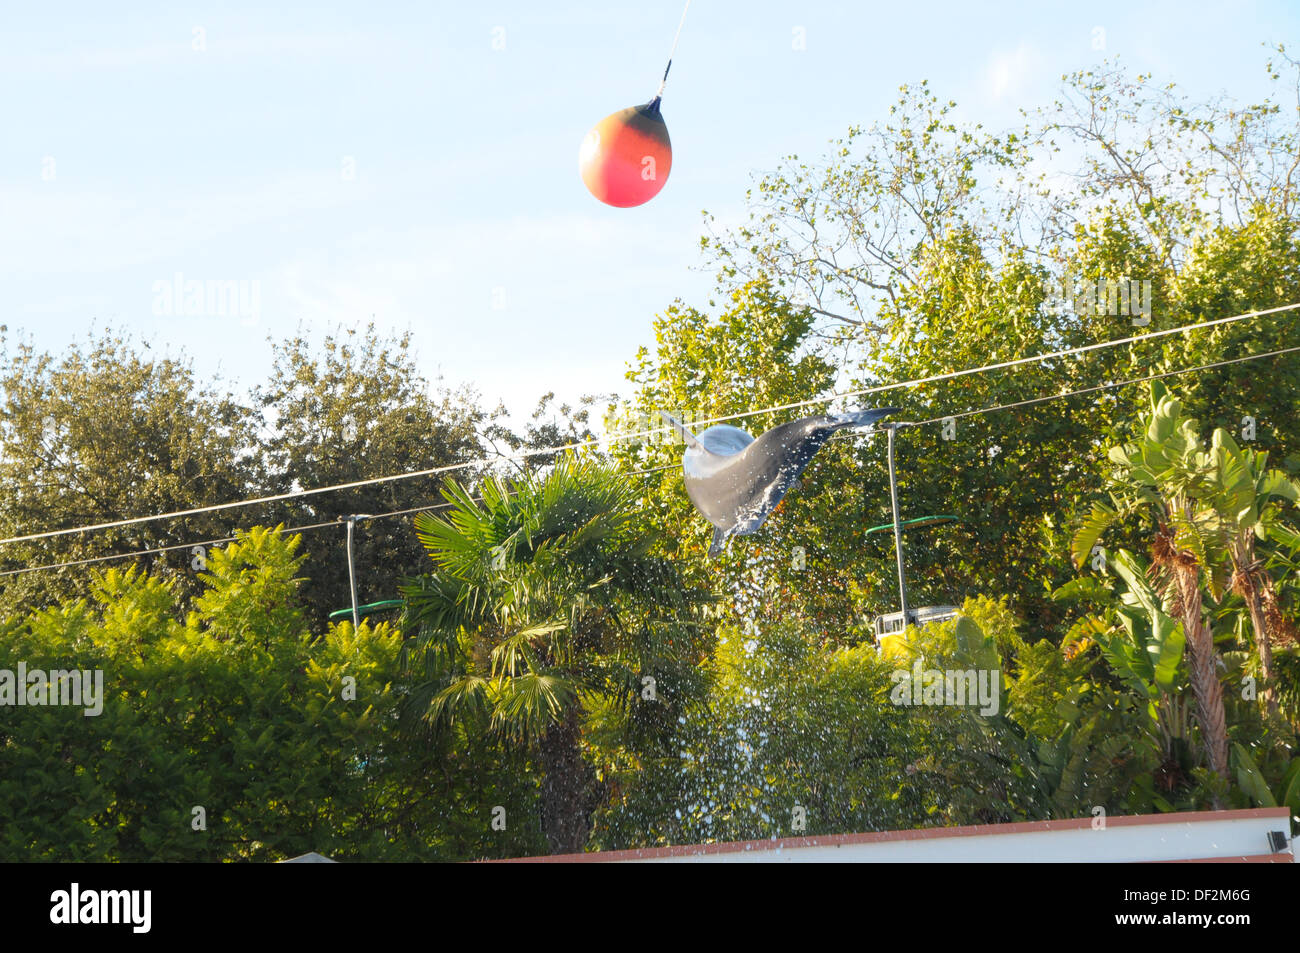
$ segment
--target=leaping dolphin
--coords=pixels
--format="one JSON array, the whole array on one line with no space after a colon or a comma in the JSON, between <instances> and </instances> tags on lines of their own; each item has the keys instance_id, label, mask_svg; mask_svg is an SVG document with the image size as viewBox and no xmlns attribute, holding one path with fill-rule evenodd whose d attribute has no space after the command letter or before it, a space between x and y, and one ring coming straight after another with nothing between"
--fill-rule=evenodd
<instances>
[{"instance_id":1,"label":"leaping dolphin","mask_svg":"<svg viewBox=\"0 0 1300 953\"><path fill-rule=\"evenodd\" d=\"M680 421L662 410L661 415L681 434L687 445L683 458L684 483L689 498L715 529L708 555L717 556L731 537L756 534L818 451L837 429L866 427L897 411L895 407L855 411L839 415L802 418L778 426L755 438L741 428L723 424L712 425L696 436Z\"/></svg>"}]
</instances>

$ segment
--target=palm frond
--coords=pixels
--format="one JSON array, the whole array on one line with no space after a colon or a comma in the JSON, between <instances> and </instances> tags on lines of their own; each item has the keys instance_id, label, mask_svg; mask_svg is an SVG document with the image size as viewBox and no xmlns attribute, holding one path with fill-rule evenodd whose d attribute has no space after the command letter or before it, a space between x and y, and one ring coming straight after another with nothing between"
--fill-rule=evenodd
<instances>
[{"instance_id":1,"label":"palm frond","mask_svg":"<svg viewBox=\"0 0 1300 953\"><path fill-rule=\"evenodd\" d=\"M494 681L494 702L491 725L494 730L511 737L530 740L539 739L550 726L561 721L566 706L577 698L577 689L570 680L553 674L530 673L512 678L502 678Z\"/></svg>"},{"instance_id":2,"label":"palm frond","mask_svg":"<svg viewBox=\"0 0 1300 953\"><path fill-rule=\"evenodd\" d=\"M1081 568L1091 556L1093 549L1107 529L1117 521L1119 514L1113 509L1101 503L1094 503L1091 511L1073 538L1071 552L1076 565Z\"/></svg>"}]
</instances>

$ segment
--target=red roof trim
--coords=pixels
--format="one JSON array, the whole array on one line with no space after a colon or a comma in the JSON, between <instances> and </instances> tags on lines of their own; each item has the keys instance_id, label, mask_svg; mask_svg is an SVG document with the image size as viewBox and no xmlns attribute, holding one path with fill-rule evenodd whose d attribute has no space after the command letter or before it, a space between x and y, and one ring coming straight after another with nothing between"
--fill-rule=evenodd
<instances>
[{"instance_id":1,"label":"red roof trim","mask_svg":"<svg viewBox=\"0 0 1300 953\"><path fill-rule=\"evenodd\" d=\"M558 855L512 858L503 862L614 862L685 856L698 856L760 850L775 850L814 847L839 847L848 845L943 838L1062 831L1092 828L1093 817L1060 820L916 829L837 835L829 835L702 844ZM1173 823L1192 823L1259 818L1288 819L1290 813L1287 807L1236 810L1188 812L1145 815L1108 816L1105 820L1107 828Z\"/></svg>"}]
</instances>

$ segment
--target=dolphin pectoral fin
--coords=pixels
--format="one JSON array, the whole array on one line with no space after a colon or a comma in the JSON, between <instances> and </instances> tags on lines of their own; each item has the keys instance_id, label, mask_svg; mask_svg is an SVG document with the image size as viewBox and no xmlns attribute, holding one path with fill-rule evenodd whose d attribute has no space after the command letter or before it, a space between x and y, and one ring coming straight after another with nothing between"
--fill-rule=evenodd
<instances>
[{"instance_id":1,"label":"dolphin pectoral fin","mask_svg":"<svg viewBox=\"0 0 1300 953\"><path fill-rule=\"evenodd\" d=\"M708 553L709 557L715 557L721 554L730 535L730 531L715 527L711 544Z\"/></svg>"},{"instance_id":2,"label":"dolphin pectoral fin","mask_svg":"<svg viewBox=\"0 0 1300 953\"><path fill-rule=\"evenodd\" d=\"M694 434L686 428L684 424L666 412L661 410L660 414L682 437L688 446L701 449L705 449Z\"/></svg>"},{"instance_id":3,"label":"dolphin pectoral fin","mask_svg":"<svg viewBox=\"0 0 1300 953\"><path fill-rule=\"evenodd\" d=\"M833 416L831 419L835 427L868 427L888 416L900 412L901 408L893 407L886 407L855 411Z\"/></svg>"}]
</instances>

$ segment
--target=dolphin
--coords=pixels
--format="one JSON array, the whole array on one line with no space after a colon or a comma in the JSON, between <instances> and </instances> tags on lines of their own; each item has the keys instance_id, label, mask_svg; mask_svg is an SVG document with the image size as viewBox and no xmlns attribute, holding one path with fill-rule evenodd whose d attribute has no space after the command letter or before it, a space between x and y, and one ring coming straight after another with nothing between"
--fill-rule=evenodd
<instances>
[{"instance_id":1,"label":"dolphin","mask_svg":"<svg viewBox=\"0 0 1300 953\"><path fill-rule=\"evenodd\" d=\"M682 460L686 492L700 513L715 527L709 554L712 558L721 553L730 537L755 534L793 485L816 453L838 429L869 427L884 417L900 411L897 407L853 411L839 415L802 418L778 426L755 438L741 428L723 424L713 425L695 435L680 421L662 410L660 415L683 437L687 446Z\"/></svg>"}]
</instances>

